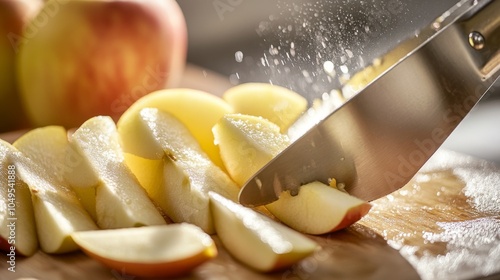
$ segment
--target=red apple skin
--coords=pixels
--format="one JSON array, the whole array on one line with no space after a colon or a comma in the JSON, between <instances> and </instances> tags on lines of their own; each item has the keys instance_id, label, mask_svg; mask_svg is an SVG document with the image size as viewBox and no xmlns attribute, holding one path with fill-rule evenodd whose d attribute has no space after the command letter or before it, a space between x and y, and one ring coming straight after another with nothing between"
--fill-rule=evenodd
<instances>
[{"instance_id":1,"label":"red apple skin","mask_svg":"<svg viewBox=\"0 0 500 280\"><path fill-rule=\"evenodd\" d=\"M21 48L18 62L19 68L19 80L23 102L30 118L35 126L54 125L61 125L69 128L78 126L91 117L99 115L108 115L116 120L135 100L150 92L163 88L176 86L184 69L187 46L187 33L186 24L181 10L174 0L72 0L73 1L48 1L37 18L46 15L46 20L32 26L25 34L25 41Z\"/></svg>"},{"instance_id":2,"label":"red apple skin","mask_svg":"<svg viewBox=\"0 0 500 280\"><path fill-rule=\"evenodd\" d=\"M11 246L6 239L0 236L0 251L7 252L11 251L10 250L10 246Z\"/></svg>"},{"instance_id":3,"label":"red apple skin","mask_svg":"<svg viewBox=\"0 0 500 280\"><path fill-rule=\"evenodd\" d=\"M168 278L185 276L196 267L204 263L210 258L217 256L217 249L213 248L211 251L181 260L164 263L161 262L157 263L136 263L120 261L105 258L87 250L85 248L81 248L84 253L90 257L100 262L104 265L112 269L114 269L129 275L148 278L155 277L163 277Z\"/></svg>"},{"instance_id":4,"label":"red apple skin","mask_svg":"<svg viewBox=\"0 0 500 280\"><path fill-rule=\"evenodd\" d=\"M22 128L27 126L27 118L23 110L18 90L16 79L16 70L17 40L22 34L24 27L31 18L33 18L42 6L42 0L0 0L0 132L8 131Z\"/></svg>"},{"instance_id":5,"label":"red apple skin","mask_svg":"<svg viewBox=\"0 0 500 280\"><path fill-rule=\"evenodd\" d=\"M1 237L0 238L0 252L2 252L9 253L10 251L11 246L5 238ZM25 257L29 257L29 255L24 254L17 249L17 247L16 246L15 254L21 256Z\"/></svg>"},{"instance_id":6,"label":"red apple skin","mask_svg":"<svg viewBox=\"0 0 500 280\"><path fill-rule=\"evenodd\" d=\"M292 228L305 234L318 235L322 235L343 229L357 222L369 212L372 206L369 202L363 201L337 189L319 182L313 182L302 186L298 195L294 197L288 192L281 194L280 199L270 204L265 207L278 219Z\"/></svg>"},{"instance_id":7,"label":"red apple skin","mask_svg":"<svg viewBox=\"0 0 500 280\"><path fill-rule=\"evenodd\" d=\"M339 224L330 231L331 232L337 231L346 228L355 223L365 216L370 210L372 206L371 204L367 202L352 208L348 210Z\"/></svg>"}]
</instances>

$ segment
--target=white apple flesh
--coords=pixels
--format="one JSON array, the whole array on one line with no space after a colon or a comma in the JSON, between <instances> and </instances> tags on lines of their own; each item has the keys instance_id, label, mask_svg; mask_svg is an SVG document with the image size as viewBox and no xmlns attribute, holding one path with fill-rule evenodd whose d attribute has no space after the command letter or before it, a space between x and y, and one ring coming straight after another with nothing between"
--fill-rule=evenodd
<instances>
[{"instance_id":1,"label":"white apple flesh","mask_svg":"<svg viewBox=\"0 0 500 280\"><path fill-rule=\"evenodd\" d=\"M286 133L288 129L307 108L308 103L306 98L295 92L283 87L266 83L245 83L229 88L223 95L223 99L227 101L234 109L235 114L236 113L263 117L279 126L282 133Z\"/></svg>"},{"instance_id":2,"label":"white apple flesh","mask_svg":"<svg viewBox=\"0 0 500 280\"><path fill-rule=\"evenodd\" d=\"M99 227L108 229L149 225L160 225L166 223L164 219L136 178L127 166L123 152L121 148L119 135L114 122L110 117L99 116L90 119L80 126L70 137L70 147L78 157L88 177L81 177L79 168L74 168L72 172L66 175L71 186L81 191L90 190L95 196L90 195L84 198L92 200L84 204L88 206L95 206L95 209L87 209L94 214Z\"/></svg>"},{"instance_id":3,"label":"white apple flesh","mask_svg":"<svg viewBox=\"0 0 500 280\"><path fill-rule=\"evenodd\" d=\"M11 160L11 154L15 153L15 149L1 139L0 142L0 176L2 183L0 190L0 250L5 252L14 256L18 253L24 256L32 256L38 249L38 241L30 192L28 186L18 179L15 166Z\"/></svg>"},{"instance_id":4,"label":"white apple flesh","mask_svg":"<svg viewBox=\"0 0 500 280\"><path fill-rule=\"evenodd\" d=\"M218 147L214 143L214 138L212 132L212 128L224 114L231 113L234 109L222 99L212 94L203 91L185 88L174 88L161 90L148 94L137 101L122 115L117 123L118 130L122 138L123 146L124 150L128 153L135 154L140 152L142 157L153 159L160 159L164 154L156 154L156 150L147 151L147 147L142 146L142 135L137 133L137 127L141 125L135 117L143 108L156 108L172 115L184 124L199 144L202 149L218 167L224 168L223 166Z\"/></svg>"},{"instance_id":5,"label":"white apple flesh","mask_svg":"<svg viewBox=\"0 0 500 280\"><path fill-rule=\"evenodd\" d=\"M225 247L235 258L247 265L259 271L267 272L279 270L290 266L312 254L318 246L315 242L303 235L249 208L243 206L227 199L215 193L210 193L210 200L217 234Z\"/></svg>"},{"instance_id":6,"label":"white apple flesh","mask_svg":"<svg viewBox=\"0 0 500 280\"><path fill-rule=\"evenodd\" d=\"M216 143L219 147L222 160L232 179L241 186L254 174L275 156L289 145L289 141L287 136L280 133L280 128L275 124L261 117L241 114L226 114L212 129Z\"/></svg>"},{"instance_id":7,"label":"white apple flesh","mask_svg":"<svg viewBox=\"0 0 500 280\"><path fill-rule=\"evenodd\" d=\"M145 108L135 115L136 120L130 119L136 123L136 133L142 136L142 141L133 149L138 152L137 156L142 156L141 147L145 153L153 153L163 159L163 164L162 183L147 189L148 193L152 198L174 222L190 222L200 227L207 233L214 233L213 219L210 210L208 192L213 191L231 199L237 201L239 190L238 186L218 167L210 160L207 154L203 152L199 144L183 123L168 113L152 108Z\"/></svg>"},{"instance_id":8,"label":"white apple flesh","mask_svg":"<svg viewBox=\"0 0 500 280\"><path fill-rule=\"evenodd\" d=\"M292 197L289 192L281 193L277 201L267 205L266 208L277 218L289 226L304 233L313 234L322 234L344 228L354 223L367 214L372 206L368 203L330 186L318 182L314 182L300 187L299 195ZM215 138L221 150L221 157L228 171L237 183L243 184L254 174L281 151L287 147L289 143L288 138L280 133L278 126L263 118L238 114L226 114L213 129Z\"/></svg>"},{"instance_id":9,"label":"white apple flesh","mask_svg":"<svg viewBox=\"0 0 500 280\"><path fill-rule=\"evenodd\" d=\"M189 224L171 224L173 225L153 226L121 229L78 232L73 234L73 238L86 254L107 266L120 272L129 275L145 277L176 277L185 275L201 264L217 256L217 249L211 237L196 226Z\"/></svg>"},{"instance_id":10,"label":"white apple flesh","mask_svg":"<svg viewBox=\"0 0 500 280\"><path fill-rule=\"evenodd\" d=\"M73 241L70 234L76 231L95 230L97 227L89 215L81 205L75 193L69 188L56 179L45 169L35 163L11 146L7 142L0 141L3 149L11 149L12 164L14 164L19 179L29 186L38 237L41 249L47 253L64 253L73 251L79 248Z\"/></svg>"}]
</instances>

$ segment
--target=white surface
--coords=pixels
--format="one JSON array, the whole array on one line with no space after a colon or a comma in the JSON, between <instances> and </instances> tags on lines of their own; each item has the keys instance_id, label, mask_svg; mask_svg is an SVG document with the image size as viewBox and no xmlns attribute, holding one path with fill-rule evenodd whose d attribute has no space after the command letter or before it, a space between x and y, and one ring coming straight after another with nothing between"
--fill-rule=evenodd
<instances>
[{"instance_id":1,"label":"white surface","mask_svg":"<svg viewBox=\"0 0 500 280\"><path fill-rule=\"evenodd\" d=\"M495 162L500 166L500 98L495 99L480 103L475 107L450 136L443 145L444 148L463 153L484 159Z\"/></svg>"}]
</instances>

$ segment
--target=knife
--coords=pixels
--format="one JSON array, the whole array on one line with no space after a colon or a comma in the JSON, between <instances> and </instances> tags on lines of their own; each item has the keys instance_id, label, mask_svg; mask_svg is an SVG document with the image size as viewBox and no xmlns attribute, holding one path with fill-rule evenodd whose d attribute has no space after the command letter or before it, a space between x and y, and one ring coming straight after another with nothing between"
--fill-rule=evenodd
<instances>
[{"instance_id":1,"label":"knife","mask_svg":"<svg viewBox=\"0 0 500 280\"><path fill-rule=\"evenodd\" d=\"M486 1L462 0L413 37L404 41L380 58L377 62L354 75L346 84L345 88L357 88L356 93L341 106L309 125L299 137L244 184L239 195L240 204L251 206L265 205L278 199L282 192L287 191L294 195L300 191L300 186L313 181L328 182L333 179L345 186L347 192L361 199L370 201L391 193L406 184L441 145L467 114L492 86L498 87L500 83L495 84L500 72L500 1Z\"/></svg>"}]
</instances>

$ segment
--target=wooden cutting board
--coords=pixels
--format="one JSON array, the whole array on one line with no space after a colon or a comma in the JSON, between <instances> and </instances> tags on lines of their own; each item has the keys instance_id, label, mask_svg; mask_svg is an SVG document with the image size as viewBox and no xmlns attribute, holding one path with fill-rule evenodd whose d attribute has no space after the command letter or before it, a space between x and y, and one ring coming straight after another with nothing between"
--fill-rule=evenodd
<instances>
[{"instance_id":1,"label":"wooden cutting board","mask_svg":"<svg viewBox=\"0 0 500 280\"><path fill-rule=\"evenodd\" d=\"M261 274L251 270L234 260L222 247L216 236L214 236L220 252L217 258L199 267L191 274L181 279L382 279L473 279L485 277L489 279L500 279L500 168L490 163L448 151L439 151L406 186L392 194L373 202L374 206L369 214L358 223L345 230L322 236L310 236L323 246L318 252L289 269L274 274ZM65 279L104 279L135 280L139 278L108 269L79 252L54 256L40 252L29 258L17 258L16 263L16 273L7 270L5 253L0 256L0 279L16 279L27 277L50 280Z\"/></svg>"}]
</instances>

